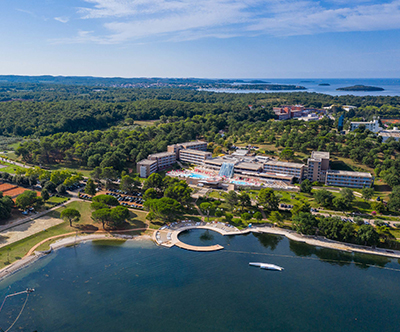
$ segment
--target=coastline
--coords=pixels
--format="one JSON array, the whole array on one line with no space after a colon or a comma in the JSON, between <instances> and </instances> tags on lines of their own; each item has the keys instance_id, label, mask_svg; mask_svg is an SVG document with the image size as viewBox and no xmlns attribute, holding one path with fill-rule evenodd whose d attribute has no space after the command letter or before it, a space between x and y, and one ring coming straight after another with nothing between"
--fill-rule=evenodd
<instances>
[{"instance_id":1,"label":"coastline","mask_svg":"<svg viewBox=\"0 0 400 332\"><path fill-rule=\"evenodd\" d=\"M92 234L77 236L60 237L61 239L51 244L49 250L45 251L38 251L34 250L41 244L52 239L50 238L37 244L21 259L1 269L0 270L0 281L26 267L31 265L41 258L59 249L90 241L103 240L138 241L146 241L150 240L157 244L157 241L154 240L154 231L153 236L148 234L138 235L127 235L115 233ZM236 235L241 235L249 233L263 233L284 236L293 241L305 243L312 246L318 247L322 247L335 250L380 256L400 259L400 251L376 248L344 243L327 239L320 236L308 236L299 234L293 231L289 231L281 228L273 227L252 227L240 231L223 234L233 236ZM181 228L182 231L190 228ZM211 229L218 232L222 233L215 229Z\"/></svg>"},{"instance_id":2,"label":"coastline","mask_svg":"<svg viewBox=\"0 0 400 332\"><path fill-rule=\"evenodd\" d=\"M151 240L151 236L146 234L133 236L129 235L117 234L103 233L105 234L91 234L80 236L71 236L62 238L54 243L50 244L50 249L46 251L35 251L31 254L27 254L21 259L1 269L0 270L0 281L24 268L29 266L34 263L41 258L55 251L65 247L73 246L77 244L84 243L89 241L104 240L117 240L124 241L128 240L135 241L143 240L144 241ZM37 243L30 251L37 246L42 243Z\"/></svg>"}]
</instances>

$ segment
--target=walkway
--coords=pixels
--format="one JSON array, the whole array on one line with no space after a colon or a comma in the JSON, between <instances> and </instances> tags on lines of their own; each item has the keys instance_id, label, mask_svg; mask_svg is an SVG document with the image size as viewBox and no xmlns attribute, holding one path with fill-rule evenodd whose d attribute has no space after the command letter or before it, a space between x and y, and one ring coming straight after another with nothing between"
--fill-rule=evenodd
<instances>
[{"instance_id":1,"label":"walkway","mask_svg":"<svg viewBox=\"0 0 400 332\"><path fill-rule=\"evenodd\" d=\"M172 223L169 227L165 226L161 228L153 234L153 240L159 245L167 247L171 247L176 246L187 250L205 252L220 250L224 248L224 247L220 245L206 246L194 246L186 244L180 241L178 237L181 232L192 229L205 229L214 231L219 233L223 235L236 235L245 233L234 227L230 225L218 222L209 223L203 222L194 222L190 220L185 221Z\"/></svg>"},{"instance_id":2,"label":"walkway","mask_svg":"<svg viewBox=\"0 0 400 332\"><path fill-rule=\"evenodd\" d=\"M320 236L306 236L299 234L294 231L284 230L286 229L272 227L267 225L263 226L250 227L240 230L230 225L219 222L208 223L202 222L193 222L189 220L187 221L173 223L169 226L165 226L153 233L153 240L159 245L170 247L176 246L187 250L198 251L214 251L224 249L219 245L211 246L207 247L203 246L193 246L182 243L178 238L179 234L183 231L191 229L206 229L218 232L223 235L240 235L248 233L265 233L285 236L294 241L306 243L310 245L344 251L351 252L355 252L367 254L378 255L395 258L400 258L400 251L375 248L351 244L330 240Z\"/></svg>"}]
</instances>

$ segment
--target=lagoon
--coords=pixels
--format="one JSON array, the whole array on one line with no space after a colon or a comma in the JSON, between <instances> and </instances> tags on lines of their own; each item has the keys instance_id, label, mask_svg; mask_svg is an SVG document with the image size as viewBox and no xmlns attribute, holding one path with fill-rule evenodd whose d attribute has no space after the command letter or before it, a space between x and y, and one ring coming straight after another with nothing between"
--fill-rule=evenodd
<instances>
[{"instance_id":1,"label":"lagoon","mask_svg":"<svg viewBox=\"0 0 400 332\"><path fill-rule=\"evenodd\" d=\"M150 241L112 242L108 241L90 242L74 247L61 249L0 282L0 295L4 296L11 286L11 293L30 287L37 289L29 299L27 305L16 326L22 331L152 331L394 331L398 328L397 315L400 304L400 266L397 260L382 257L348 253L327 249L323 249L292 241L280 236L251 234L238 236L224 236L212 231L193 230L181 233L180 239L186 243L202 245L221 244L226 248L221 251L207 253L186 251L181 249L157 247ZM13 298L0 313L0 327L6 329L19 312L23 299ZM249 261L272 263L286 268L283 272L271 272L248 266Z\"/></svg>"}]
</instances>

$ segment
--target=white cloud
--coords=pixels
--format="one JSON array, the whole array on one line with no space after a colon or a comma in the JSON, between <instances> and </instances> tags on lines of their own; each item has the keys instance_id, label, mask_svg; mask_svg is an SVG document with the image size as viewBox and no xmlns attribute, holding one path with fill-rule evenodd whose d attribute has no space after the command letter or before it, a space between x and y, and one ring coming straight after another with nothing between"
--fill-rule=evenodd
<instances>
[{"instance_id":1,"label":"white cloud","mask_svg":"<svg viewBox=\"0 0 400 332\"><path fill-rule=\"evenodd\" d=\"M55 20L61 22L61 23L65 23L69 22L69 18L67 17L54 17Z\"/></svg>"},{"instance_id":2,"label":"white cloud","mask_svg":"<svg viewBox=\"0 0 400 332\"><path fill-rule=\"evenodd\" d=\"M343 0L314 1L308 0L194 0L83 0L89 4L85 7L78 8L78 13L83 20L95 19L109 32L105 34L87 33L81 32L75 37L76 42L117 43L154 38L164 40L189 40L207 37L222 38L228 38L234 36L249 36L265 34L280 36L311 34L330 32L388 30L400 28L400 0L393 0L387 3L372 3L372 0L356 0L350 3ZM70 38L66 42L71 42L75 38Z\"/></svg>"}]
</instances>

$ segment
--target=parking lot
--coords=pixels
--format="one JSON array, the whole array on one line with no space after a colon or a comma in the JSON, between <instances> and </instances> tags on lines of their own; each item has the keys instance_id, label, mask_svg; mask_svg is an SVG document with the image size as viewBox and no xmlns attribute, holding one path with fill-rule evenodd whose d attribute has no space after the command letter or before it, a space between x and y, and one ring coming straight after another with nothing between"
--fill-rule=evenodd
<instances>
[{"instance_id":1,"label":"parking lot","mask_svg":"<svg viewBox=\"0 0 400 332\"><path fill-rule=\"evenodd\" d=\"M142 197L142 194L139 192L133 192L132 194L128 194L127 192L116 189L109 189L106 193L106 195L109 195L114 197L119 201L122 206L126 206L132 208L139 209L143 210L143 205L145 201Z\"/></svg>"}]
</instances>

